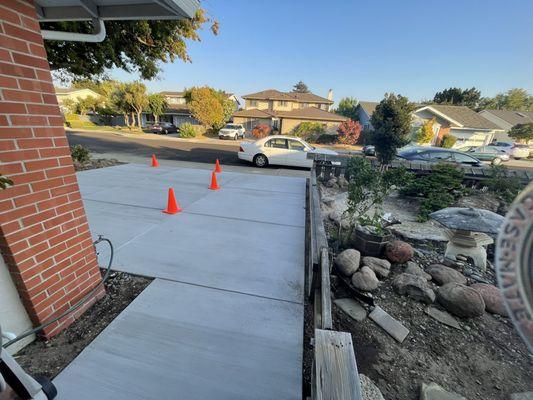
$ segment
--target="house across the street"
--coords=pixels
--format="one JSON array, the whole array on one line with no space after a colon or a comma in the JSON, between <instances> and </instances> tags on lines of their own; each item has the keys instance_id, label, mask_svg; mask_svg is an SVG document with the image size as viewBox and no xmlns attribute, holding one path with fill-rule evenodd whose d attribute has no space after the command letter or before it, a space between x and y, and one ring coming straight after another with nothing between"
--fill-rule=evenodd
<instances>
[{"instance_id":1,"label":"house across the street","mask_svg":"<svg viewBox=\"0 0 533 400\"><path fill-rule=\"evenodd\" d=\"M97 98L101 96L94 91L88 88L75 88L71 87L67 88L54 87L56 95L57 101L62 112L66 112L67 111L63 104L67 100L77 101L80 99L84 99L88 97L93 97Z\"/></svg>"},{"instance_id":2,"label":"house across the street","mask_svg":"<svg viewBox=\"0 0 533 400\"><path fill-rule=\"evenodd\" d=\"M233 116L233 122L243 124L248 131L253 129L257 124L265 124L276 130L281 134L289 134L299 125L303 122L317 122L322 124L330 131L336 130L339 124L348 119L348 118L329 112L330 108L333 102L331 89L328 94L328 98L321 97L312 93L282 92L271 89L259 92L242 96L245 101L245 106L243 110L236 111Z\"/></svg>"},{"instance_id":3,"label":"house across the street","mask_svg":"<svg viewBox=\"0 0 533 400\"><path fill-rule=\"evenodd\" d=\"M159 93L167 99L168 107L163 115L158 119L162 122L168 122L173 124L178 127L185 123L190 123L194 125L201 125L192 115L188 104L187 103L184 91L164 91ZM155 117L150 113L143 113L142 118L143 127L144 126L155 123ZM231 93L227 93L226 96L235 102L236 109L240 106L240 102L235 95Z\"/></svg>"},{"instance_id":4,"label":"house across the street","mask_svg":"<svg viewBox=\"0 0 533 400\"><path fill-rule=\"evenodd\" d=\"M457 143L453 146L456 148L464 146L479 146L489 144L494 138L496 134L504 132L500 127L469 108L465 106L458 106L435 104L420 107L413 112L413 125L418 126L429 120L434 119L435 122L433 128L435 132L435 140L449 134L457 138Z\"/></svg>"},{"instance_id":5,"label":"house across the street","mask_svg":"<svg viewBox=\"0 0 533 400\"><path fill-rule=\"evenodd\" d=\"M359 122L365 130L373 130L372 124L371 124L370 120L374 111L379 103L377 102L364 101L360 101L357 106L356 110Z\"/></svg>"},{"instance_id":6,"label":"house across the street","mask_svg":"<svg viewBox=\"0 0 533 400\"><path fill-rule=\"evenodd\" d=\"M503 132L498 133L494 136L497 141L514 142L515 140L509 137L507 133L514 125L529 123L533 123L533 111L496 110L481 110L479 114L498 126Z\"/></svg>"}]
</instances>

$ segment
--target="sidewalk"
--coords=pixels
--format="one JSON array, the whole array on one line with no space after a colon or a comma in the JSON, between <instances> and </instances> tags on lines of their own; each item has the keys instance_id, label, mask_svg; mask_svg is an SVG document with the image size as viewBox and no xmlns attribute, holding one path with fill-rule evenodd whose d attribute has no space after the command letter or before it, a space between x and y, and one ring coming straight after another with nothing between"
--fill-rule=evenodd
<instances>
[{"instance_id":1,"label":"sidewalk","mask_svg":"<svg viewBox=\"0 0 533 400\"><path fill-rule=\"evenodd\" d=\"M226 140L221 140L217 138L207 138L205 137L201 139L197 138L191 138L185 139L178 136L180 134L167 134L167 135L147 133L132 133L104 130L98 130L76 129L64 128L68 132L105 133L130 138L153 140L164 140L181 142L192 143L214 143L220 145L234 146L241 141L252 141L252 139L241 139L240 141Z\"/></svg>"},{"instance_id":2,"label":"sidewalk","mask_svg":"<svg viewBox=\"0 0 533 400\"><path fill-rule=\"evenodd\" d=\"M218 175L220 190L212 191L207 188L211 175L209 170L159 167L130 164L78 173L79 184L93 235L102 234L111 239L116 247L114 269L156 278L148 288L124 310L55 380L61 400L114 399L203 399L239 400L300 399L301 395L303 336L303 293L305 233L305 179L299 178L223 172ZM173 187L183 212L175 215L163 214L167 187ZM102 263L108 258L104 250L100 255Z\"/></svg>"}]
</instances>

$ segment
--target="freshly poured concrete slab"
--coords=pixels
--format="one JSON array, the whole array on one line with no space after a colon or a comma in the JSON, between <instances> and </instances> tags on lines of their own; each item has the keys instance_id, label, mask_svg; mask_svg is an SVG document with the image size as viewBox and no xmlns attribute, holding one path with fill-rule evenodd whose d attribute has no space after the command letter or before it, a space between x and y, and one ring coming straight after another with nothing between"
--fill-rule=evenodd
<instances>
[{"instance_id":1,"label":"freshly poured concrete slab","mask_svg":"<svg viewBox=\"0 0 533 400\"><path fill-rule=\"evenodd\" d=\"M290 193L304 195L305 197L305 179L301 178L292 177L246 174L240 174L239 179L231 181L226 187L233 188L248 189L260 191L270 191Z\"/></svg>"},{"instance_id":2,"label":"freshly poured concrete slab","mask_svg":"<svg viewBox=\"0 0 533 400\"><path fill-rule=\"evenodd\" d=\"M305 196L298 194L269 191L264 191L224 187L223 190L218 190L200 199L186 209L187 212L231 218L240 219L245 219L255 221L302 227L305 225Z\"/></svg>"},{"instance_id":3,"label":"freshly poured concrete slab","mask_svg":"<svg viewBox=\"0 0 533 400\"><path fill-rule=\"evenodd\" d=\"M114 320L54 381L59 391L58 400L160 400L165 399L216 400L285 400L301 398L301 382L303 311L302 305L156 279L153 283Z\"/></svg>"},{"instance_id":4,"label":"freshly poured concrete slab","mask_svg":"<svg viewBox=\"0 0 533 400\"><path fill-rule=\"evenodd\" d=\"M131 273L161 278L289 301L303 302L305 227L289 226L228 218L191 214L184 212L167 218L163 224L158 225L145 234L140 235L119 248L116 253L114 268ZM115 228L111 224L108 237L113 237Z\"/></svg>"}]
</instances>

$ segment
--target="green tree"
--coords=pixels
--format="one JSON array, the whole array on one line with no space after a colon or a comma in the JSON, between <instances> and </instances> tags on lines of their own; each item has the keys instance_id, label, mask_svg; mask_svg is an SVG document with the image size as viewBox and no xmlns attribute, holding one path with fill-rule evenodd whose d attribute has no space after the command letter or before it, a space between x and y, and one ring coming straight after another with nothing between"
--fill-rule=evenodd
<instances>
[{"instance_id":1,"label":"green tree","mask_svg":"<svg viewBox=\"0 0 533 400\"><path fill-rule=\"evenodd\" d=\"M411 131L411 114L415 107L407 98L400 95L390 94L386 94L384 99L378 104L371 118L371 123L374 129L371 140L376 149L376 154L378 159L382 165L390 164L396 154L396 149L409 143L409 138Z\"/></svg>"},{"instance_id":2,"label":"green tree","mask_svg":"<svg viewBox=\"0 0 533 400\"><path fill-rule=\"evenodd\" d=\"M302 93L308 93L311 91L307 88L309 87L302 81L299 81L298 83L293 86L293 92Z\"/></svg>"},{"instance_id":3,"label":"green tree","mask_svg":"<svg viewBox=\"0 0 533 400\"><path fill-rule=\"evenodd\" d=\"M106 40L100 43L67 42L63 41L44 41L51 69L58 71L64 75L82 78L91 78L102 76L108 68L120 68L130 72L138 72L143 79L153 79L160 71L159 62L171 62L178 58L186 62L192 61L187 50L186 40L199 41L200 37L198 32L205 23L211 23L211 29L214 34L218 34L218 23L207 16L205 10L199 9L193 19L171 20L106 21ZM82 32L90 32L92 28L92 23L83 21L74 22L59 22L42 24L42 29Z\"/></svg>"},{"instance_id":4,"label":"green tree","mask_svg":"<svg viewBox=\"0 0 533 400\"><path fill-rule=\"evenodd\" d=\"M293 134L298 137L311 141L315 141L319 136L325 133L325 129L323 123L306 121L302 122L293 129Z\"/></svg>"},{"instance_id":5,"label":"green tree","mask_svg":"<svg viewBox=\"0 0 533 400\"><path fill-rule=\"evenodd\" d=\"M468 89L464 89L453 87L454 88L449 88L435 94L433 101L434 103L455 105L466 106L473 108L477 107L480 101L481 96L481 92L474 87Z\"/></svg>"},{"instance_id":6,"label":"green tree","mask_svg":"<svg viewBox=\"0 0 533 400\"><path fill-rule=\"evenodd\" d=\"M417 132L416 139L417 143L421 144L425 144L430 143L433 139L435 135L435 133L433 129L433 126L435 122L435 118L425 121L422 126L421 125Z\"/></svg>"},{"instance_id":7,"label":"green tree","mask_svg":"<svg viewBox=\"0 0 533 400\"><path fill-rule=\"evenodd\" d=\"M88 96L86 97L78 97L76 101L75 108L76 112L84 117L89 111L95 113L101 104L102 103L101 99L93 96Z\"/></svg>"},{"instance_id":8,"label":"green tree","mask_svg":"<svg viewBox=\"0 0 533 400\"><path fill-rule=\"evenodd\" d=\"M533 97L525 89L515 88L509 90L505 93L500 93L491 98L489 97L481 99L478 109L501 109L523 111L528 111L533 110Z\"/></svg>"},{"instance_id":9,"label":"green tree","mask_svg":"<svg viewBox=\"0 0 533 400\"><path fill-rule=\"evenodd\" d=\"M339 102L338 107L335 112L340 115L350 118L353 121L358 121L357 107L358 103L357 99L353 97L343 97Z\"/></svg>"},{"instance_id":10,"label":"green tree","mask_svg":"<svg viewBox=\"0 0 533 400\"><path fill-rule=\"evenodd\" d=\"M164 114L165 111L168 106L167 100L163 95L159 94L152 94L148 96L148 108L150 112L154 115L155 123L159 123L159 117Z\"/></svg>"},{"instance_id":11,"label":"green tree","mask_svg":"<svg viewBox=\"0 0 533 400\"><path fill-rule=\"evenodd\" d=\"M515 140L529 142L527 141L533 140L533 122L529 122L531 123L518 124L512 127L508 134L511 137Z\"/></svg>"},{"instance_id":12,"label":"green tree","mask_svg":"<svg viewBox=\"0 0 533 400\"><path fill-rule=\"evenodd\" d=\"M198 120L206 129L218 127L225 123L224 116L224 108L220 100L220 96L214 89L207 87L196 87L187 91L186 97L189 99L189 104L190 110L194 118Z\"/></svg>"},{"instance_id":13,"label":"green tree","mask_svg":"<svg viewBox=\"0 0 533 400\"><path fill-rule=\"evenodd\" d=\"M124 87L124 99L126 103L137 116L137 122L139 129L142 125L141 116L142 112L148 108L149 104L148 97L146 91L146 87L143 83L139 82L132 82L130 83L126 83ZM132 114L133 126L135 125L135 119Z\"/></svg>"},{"instance_id":14,"label":"green tree","mask_svg":"<svg viewBox=\"0 0 533 400\"><path fill-rule=\"evenodd\" d=\"M234 101L228 97L227 93L223 91L215 91L215 95L221 104L223 111L223 118L222 123L217 126L214 126L215 129L221 129L227 121L229 121L231 117L236 110L236 105Z\"/></svg>"}]
</instances>

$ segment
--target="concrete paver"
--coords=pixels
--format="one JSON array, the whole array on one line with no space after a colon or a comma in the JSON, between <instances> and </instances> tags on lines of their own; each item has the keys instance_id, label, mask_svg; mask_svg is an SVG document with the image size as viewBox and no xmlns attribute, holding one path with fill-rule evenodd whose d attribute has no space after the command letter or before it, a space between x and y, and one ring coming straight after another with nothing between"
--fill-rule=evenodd
<instances>
[{"instance_id":1,"label":"concrete paver","mask_svg":"<svg viewBox=\"0 0 533 400\"><path fill-rule=\"evenodd\" d=\"M305 179L256 175L227 172L218 175L221 191L209 191L210 171L186 168L151 167L129 164L79 173L79 182L93 236L101 234L111 239L115 247L114 269L156 278L154 282L87 347L74 362L54 380L60 391L60 399L158 399L175 398L198 399L295 399L301 396L305 219ZM163 214L168 187L173 187L184 212L174 215ZM99 250L100 263L105 265L110 254L103 245Z\"/></svg>"}]
</instances>

